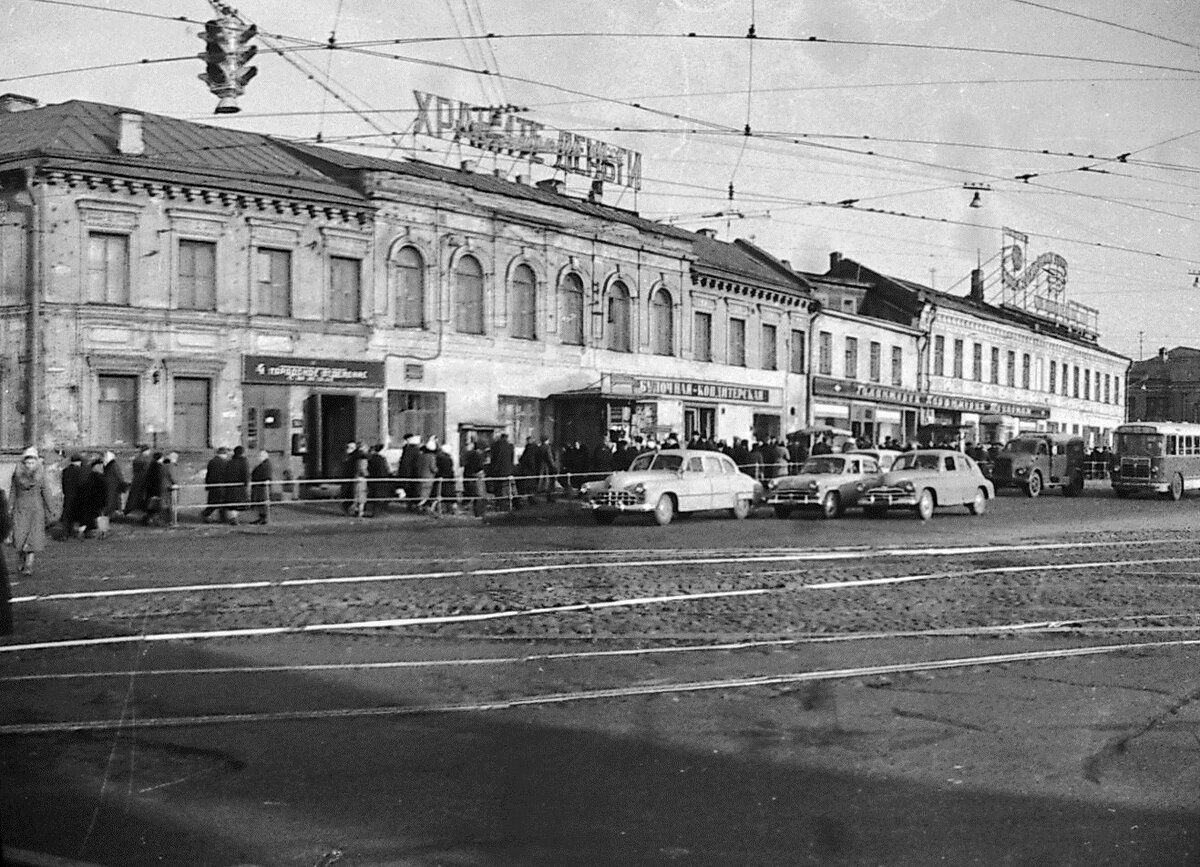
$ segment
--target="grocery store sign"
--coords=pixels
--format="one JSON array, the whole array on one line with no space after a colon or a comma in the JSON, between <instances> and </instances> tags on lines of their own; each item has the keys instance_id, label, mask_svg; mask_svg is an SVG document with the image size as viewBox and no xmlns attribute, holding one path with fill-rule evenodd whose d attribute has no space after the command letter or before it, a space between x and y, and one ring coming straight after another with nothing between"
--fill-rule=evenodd
<instances>
[{"instance_id":1,"label":"grocery store sign","mask_svg":"<svg viewBox=\"0 0 1200 867\"><path fill-rule=\"evenodd\" d=\"M929 393L898 387L821 377L813 377L813 395L834 396L914 407L986 414L1000 414L1023 418L1046 419L1050 414L1048 407L1001 401L993 401L956 395L945 395Z\"/></svg>"},{"instance_id":2,"label":"grocery store sign","mask_svg":"<svg viewBox=\"0 0 1200 867\"><path fill-rule=\"evenodd\" d=\"M642 153L563 130L547 131L546 125L518 116L518 106L482 106L414 90L417 112L412 133L452 140L486 152L516 156L540 163L551 163L555 169L639 190L642 182Z\"/></svg>"},{"instance_id":3,"label":"grocery store sign","mask_svg":"<svg viewBox=\"0 0 1200 867\"><path fill-rule=\"evenodd\" d=\"M638 378L633 379L633 390L635 395L674 397L719 401L764 404L771 403L770 389L766 388L700 381Z\"/></svg>"},{"instance_id":4,"label":"grocery store sign","mask_svg":"<svg viewBox=\"0 0 1200 867\"><path fill-rule=\"evenodd\" d=\"M298 358L287 356L271 356L245 355L243 359L243 383L303 385L322 385L379 389L385 386L384 362Z\"/></svg>"}]
</instances>

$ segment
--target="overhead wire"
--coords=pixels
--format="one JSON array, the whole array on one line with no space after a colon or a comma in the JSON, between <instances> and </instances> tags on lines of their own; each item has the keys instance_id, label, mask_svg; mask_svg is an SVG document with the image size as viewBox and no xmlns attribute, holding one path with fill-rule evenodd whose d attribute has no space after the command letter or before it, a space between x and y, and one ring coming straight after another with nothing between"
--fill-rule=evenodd
<instances>
[{"instance_id":1,"label":"overhead wire","mask_svg":"<svg viewBox=\"0 0 1200 867\"><path fill-rule=\"evenodd\" d=\"M338 24L340 20L344 0L338 0L333 23L328 40L329 51L325 69L325 80L331 80L331 71ZM328 100L328 91L322 91L322 104L318 124L318 142L322 138L324 130L325 113Z\"/></svg>"},{"instance_id":2,"label":"overhead wire","mask_svg":"<svg viewBox=\"0 0 1200 867\"><path fill-rule=\"evenodd\" d=\"M1200 44L1185 41L1153 32L1089 15L1048 5L1030 0L1008 0L1011 2L1093 22L1187 47L1200 49Z\"/></svg>"}]
</instances>

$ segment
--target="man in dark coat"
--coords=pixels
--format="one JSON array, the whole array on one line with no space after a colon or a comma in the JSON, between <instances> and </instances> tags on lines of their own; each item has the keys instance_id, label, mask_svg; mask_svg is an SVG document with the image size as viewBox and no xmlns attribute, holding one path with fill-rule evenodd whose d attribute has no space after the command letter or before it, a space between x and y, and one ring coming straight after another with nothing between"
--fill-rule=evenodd
<instances>
[{"instance_id":1,"label":"man in dark coat","mask_svg":"<svg viewBox=\"0 0 1200 867\"><path fill-rule=\"evenodd\" d=\"M598 444L593 451L589 467L589 479L594 481L606 478L614 470L614 454L608 442L606 441Z\"/></svg>"},{"instance_id":2,"label":"man in dark coat","mask_svg":"<svg viewBox=\"0 0 1200 867\"><path fill-rule=\"evenodd\" d=\"M228 523L232 525L238 525L238 512L247 502L250 479L250 470L243 446L239 445L234 448L231 458L225 465L224 484L224 499L228 506Z\"/></svg>"},{"instance_id":3,"label":"man in dark coat","mask_svg":"<svg viewBox=\"0 0 1200 867\"><path fill-rule=\"evenodd\" d=\"M164 456L161 452L153 452L150 456L150 460L141 475L141 489L140 504L134 507L144 512L141 523L147 525L156 518L163 505L159 493L161 488L162 472L162 463ZM134 487L129 497L130 503L134 502L134 494L138 489L137 459L135 459Z\"/></svg>"},{"instance_id":4,"label":"man in dark coat","mask_svg":"<svg viewBox=\"0 0 1200 867\"><path fill-rule=\"evenodd\" d=\"M536 472L538 476L538 490L546 495L548 503L552 503L561 465L561 461L557 449L548 437L542 437L536 452Z\"/></svg>"},{"instance_id":5,"label":"man in dark coat","mask_svg":"<svg viewBox=\"0 0 1200 867\"><path fill-rule=\"evenodd\" d=\"M218 448L213 456L207 463L204 481L206 488L206 506L201 512L202 521L209 522L213 513L218 511L222 521L224 517L224 490L221 486L221 482L224 477L226 464L229 459L229 449L224 446Z\"/></svg>"},{"instance_id":6,"label":"man in dark coat","mask_svg":"<svg viewBox=\"0 0 1200 867\"><path fill-rule=\"evenodd\" d=\"M125 481L115 454L111 451L106 451L103 456L104 475L106 490L106 496L105 507L102 514L106 517L110 518L115 515L119 515L123 512L122 499L125 493L129 488L129 484Z\"/></svg>"},{"instance_id":7,"label":"man in dark coat","mask_svg":"<svg viewBox=\"0 0 1200 867\"><path fill-rule=\"evenodd\" d=\"M373 516L376 509L388 510L389 501L395 497L396 483L392 477L386 456L383 454L384 444L374 444L371 449L367 459L368 495L368 509Z\"/></svg>"},{"instance_id":8,"label":"man in dark coat","mask_svg":"<svg viewBox=\"0 0 1200 867\"><path fill-rule=\"evenodd\" d=\"M403 489L408 511L416 511L419 499L417 495L418 479L418 464L421 450L420 437L409 432L405 437L398 464L397 477L400 487Z\"/></svg>"},{"instance_id":9,"label":"man in dark coat","mask_svg":"<svg viewBox=\"0 0 1200 867\"><path fill-rule=\"evenodd\" d=\"M573 441L564 451L562 457L562 468L564 473L561 481L565 489L570 493L579 488L583 484L588 462L587 456L579 441Z\"/></svg>"},{"instance_id":10,"label":"man in dark coat","mask_svg":"<svg viewBox=\"0 0 1200 867\"><path fill-rule=\"evenodd\" d=\"M513 444L509 441L507 433L501 433L491 449L491 457L489 467L489 475L496 480L496 496L502 500L510 500L513 493L511 489L511 478L515 472L515 458Z\"/></svg>"},{"instance_id":11,"label":"man in dark coat","mask_svg":"<svg viewBox=\"0 0 1200 867\"><path fill-rule=\"evenodd\" d=\"M464 491L473 513L477 517L483 517L486 511L486 494L485 477L487 462L487 455L481 440L474 440L471 446L464 454L462 463L463 467Z\"/></svg>"},{"instance_id":12,"label":"man in dark coat","mask_svg":"<svg viewBox=\"0 0 1200 867\"><path fill-rule=\"evenodd\" d=\"M150 447L144 444L138 444L137 453L132 462L130 490L125 505L124 512L128 515L135 511L144 511L151 495L147 480L147 475L156 461Z\"/></svg>"},{"instance_id":13,"label":"man in dark coat","mask_svg":"<svg viewBox=\"0 0 1200 867\"><path fill-rule=\"evenodd\" d=\"M450 452L450 444L444 444L437 452L435 458L435 480L434 507L435 511L457 512L458 505L457 500L456 481L453 458Z\"/></svg>"},{"instance_id":14,"label":"man in dark coat","mask_svg":"<svg viewBox=\"0 0 1200 867\"><path fill-rule=\"evenodd\" d=\"M87 473L81 485L78 497L77 514L83 526L85 535L99 531L99 519L104 511L107 495L102 458L96 457L91 462Z\"/></svg>"},{"instance_id":15,"label":"man in dark coat","mask_svg":"<svg viewBox=\"0 0 1200 867\"><path fill-rule=\"evenodd\" d=\"M87 473L83 466L83 454L76 452L71 454L68 465L63 468L61 475L61 486L63 498L61 523L67 539L75 535L82 539L86 524L81 512L81 492Z\"/></svg>"},{"instance_id":16,"label":"man in dark coat","mask_svg":"<svg viewBox=\"0 0 1200 867\"><path fill-rule=\"evenodd\" d=\"M740 438L735 438L730 452L730 456L738 467L743 472L748 472L748 466L750 463L750 451L746 445L746 441Z\"/></svg>"},{"instance_id":17,"label":"man in dark coat","mask_svg":"<svg viewBox=\"0 0 1200 867\"><path fill-rule=\"evenodd\" d=\"M270 492L274 474L269 452L263 449L258 456L258 461L250 474L251 489L250 494L250 501L257 508L258 516L251 524L264 525L268 523Z\"/></svg>"},{"instance_id":18,"label":"man in dark coat","mask_svg":"<svg viewBox=\"0 0 1200 867\"><path fill-rule=\"evenodd\" d=\"M532 437L527 437L516 468L516 484L519 497L517 504L518 508L524 501L532 505L535 501L534 495L537 490L537 454L538 448Z\"/></svg>"}]
</instances>

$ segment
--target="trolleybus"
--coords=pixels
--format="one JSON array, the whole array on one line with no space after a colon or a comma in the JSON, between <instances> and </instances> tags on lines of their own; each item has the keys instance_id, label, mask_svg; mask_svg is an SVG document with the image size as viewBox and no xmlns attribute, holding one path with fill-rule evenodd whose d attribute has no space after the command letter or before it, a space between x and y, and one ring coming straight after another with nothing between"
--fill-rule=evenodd
<instances>
[{"instance_id":1,"label":"trolleybus","mask_svg":"<svg viewBox=\"0 0 1200 867\"><path fill-rule=\"evenodd\" d=\"M1116 496L1125 497L1136 492L1152 491L1172 500L1180 500L1186 490L1200 489L1200 424L1165 422L1138 422L1119 426L1114 433L1114 444L1117 458L1111 474L1111 481Z\"/></svg>"}]
</instances>

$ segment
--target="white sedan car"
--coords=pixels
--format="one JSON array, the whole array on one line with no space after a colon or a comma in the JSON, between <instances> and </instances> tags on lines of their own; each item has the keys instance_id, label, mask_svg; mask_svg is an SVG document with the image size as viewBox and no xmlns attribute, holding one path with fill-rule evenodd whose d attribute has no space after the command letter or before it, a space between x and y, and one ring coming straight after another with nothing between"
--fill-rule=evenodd
<instances>
[{"instance_id":1,"label":"white sedan car","mask_svg":"<svg viewBox=\"0 0 1200 867\"><path fill-rule=\"evenodd\" d=\"M875 457L865 453L852 453L811 456L800 468L798 473L772 480L768 484L767 503L773 507L778 518L788 518L793 511L803 509L818 509L824 518L838 518L847 507L856 507L863 492L880 484L882 480L882 472Z\"/></svg>"},{"instance_id":2,"label":"white sedan car","mask_svg":"<svg viewBox=\"0 0 1200 867\"><path fill-rule=\"evenodd\" d=\"M732 459L721 453L702 450L666 449L641 454L635 458L628 470L615 472L605 480L585 485L583 490L584 506L591 510L596 523L611 524L617 515L629 512L651 514L659 525L669 524L676 513L728 509L734 518L744 519L762 496L762 486L757 480L739 471Z\"/></svg>"}]
</instances>

